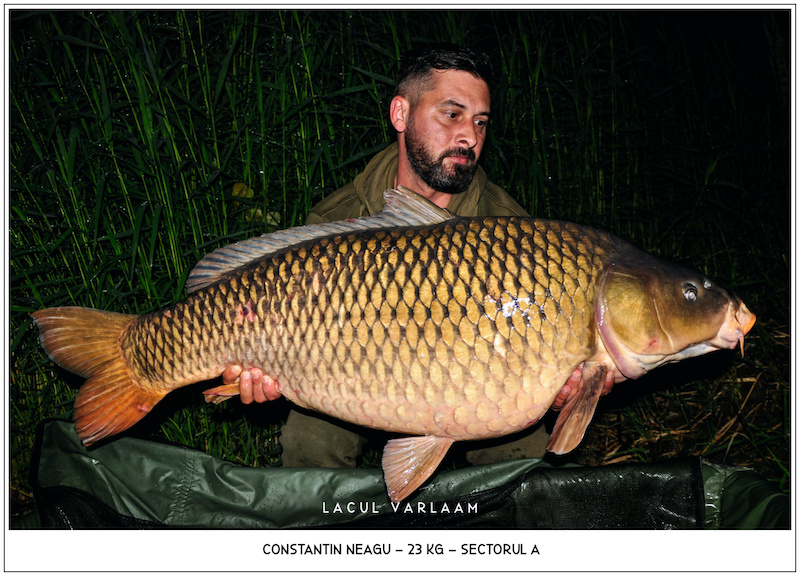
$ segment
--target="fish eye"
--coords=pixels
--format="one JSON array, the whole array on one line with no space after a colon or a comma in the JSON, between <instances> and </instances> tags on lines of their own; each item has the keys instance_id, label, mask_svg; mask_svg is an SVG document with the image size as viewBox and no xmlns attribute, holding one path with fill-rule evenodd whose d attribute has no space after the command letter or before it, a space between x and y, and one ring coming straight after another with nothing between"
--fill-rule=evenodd
<instances>
[{"instance_id":1,"label":"fish eye","mask_svg":"<svg viewBox=\"0 0 800 576\"><path fill-rule=\"evenodd\" d=\"M711 289L712 288L712 284L710 280L706 279L705 278L703 285L703 287L707 290Z\"/></svg>"},{"instance_id":2,"label":"fish eye","mask_svg":"<svg viewBox=\"0 0 800 576\"><path fill-rule=\"evenodd\" d=\"M692 302L697 300L698 294L698 289L694 284L690 283L685 283L683 286L683 292L684 298L688 301Z\"/></svg>"}]
</instances>

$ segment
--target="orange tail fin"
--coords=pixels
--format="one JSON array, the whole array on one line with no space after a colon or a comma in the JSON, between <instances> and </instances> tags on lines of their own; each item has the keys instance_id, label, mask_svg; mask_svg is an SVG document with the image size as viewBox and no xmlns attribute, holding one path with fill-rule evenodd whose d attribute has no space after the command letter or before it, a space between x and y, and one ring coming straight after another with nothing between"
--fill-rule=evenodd
<instances>
[{"instance_id":1,"label":"orange tail fin","mask_svg":"<svg viewBox=\"0 0 800 576\"><path fill-rule=\"evenodd\" d=\"M143 418L167 392L144 387L134 376L122 352L121 343L123 333L136 316L77 307L47 308L33 313L32 317L40 332L40 343L50 358L66 369L88 379L79 391L74 404L74 416L77 433L83 444L87 446L103 438L124 431Z\"/></svg>"}]
</instances>

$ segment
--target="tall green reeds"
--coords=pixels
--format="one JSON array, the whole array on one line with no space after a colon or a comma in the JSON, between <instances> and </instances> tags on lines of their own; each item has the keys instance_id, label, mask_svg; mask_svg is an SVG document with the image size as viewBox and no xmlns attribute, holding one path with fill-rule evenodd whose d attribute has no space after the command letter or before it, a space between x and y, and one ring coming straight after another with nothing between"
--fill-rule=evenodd
<instances>
[{"instance_id":1,"label":"tall green reeds","mask_svg":"<svg viewBox=\"0 0 800 576\"><path fill-rule=\"evenodd\" d=\"M352 179L393 136L386 114L400 53L426 41L453 41L488 51L496 68L490 135L482 162L489 174L535 215L572 220L609 229L654 252L698 268L739 293L759 316L744 361L724 355L715 368L668 374L667 380L625 389L604 404L583 459L595 463L701 454L729 463L753 465L771 478L783 479L788 468L789 182L787 113L768 63L781 70L780 33L789 33L781 14L761 14L768 36L751 64L747 52L718 40L725 26L742 25L739 18L721 13L710 19L697 13L570 12L154 11L12 11L10 40L10 424L12 498L29 502L27 478L36 425L46 417L68 417L79 379L55 367L42 352L27 314L45 306L76 305L138 313L181 299L187 273L198 259L217 246L301 222L312 205ZM154 434L250 465L272 465L280 458L276 436L286 405L244 407L234 400L215 407L203 405L195 388L168 397L134 432ZM715 33L692 34L692 25L707 32L709 24L720 27Z\"/></svg>"}]
</instances>

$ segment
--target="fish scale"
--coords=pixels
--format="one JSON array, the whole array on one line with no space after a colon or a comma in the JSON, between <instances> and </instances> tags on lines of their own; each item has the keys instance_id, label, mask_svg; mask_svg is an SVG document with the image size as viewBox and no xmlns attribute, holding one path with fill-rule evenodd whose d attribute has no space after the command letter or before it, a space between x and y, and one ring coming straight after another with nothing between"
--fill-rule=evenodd
<instances>
[{"instance_id":1,"label":"fish scale","mask_svg":"<svg viewBox=\"0 0 800 576\"><path fill-rule=\"evenodd\" d=\"M458 218L405 190L386 192L387 208L376 216L281 231L219 249L202 259L187 279L188 298L142 317L71 307L41 310L33 314L43 346L52 359L88 379L76 397L74 411L78 435L87 445L129 428L172 389L219 376L230 365L262 369L271 394L349 422L417 437L390 440L384 452L383 467L390 498L401 501L431 475L453 441L496 437L519 431L539 420L561 393L563 406L547 449L563 454L579 444L601 394L618 381L636 377L661 364L739 344L756 319L744 304L700 275L658 260L605 232L565 222L526 218ZM237 383L205 391L209 400L239 393Z\"/></svg>"},{"instance_id":2,"label":"fish scale","mask_svg":"<svg viewBox=\"0 0 800 576\"><path fill-rule=\"evenodd\" d=\"M563 280L579 268L574 252L552 246L569 232L565 223L540 221L502 219L456 220L433 226L337 236L303 244L201 290L176 305L138 318L130 327L121 345L136 377L154 388L173 388L177 382L196 381L212 364L220 368L233 363L260 368L280 385L283 395L293 402L362 425L404 433L444 435L459 440L506 434L523 428L543 415L570 372L591 343L588 316L595 286L575 277L567 289ZM576 252L593 254L595 267L602 266L610 237L582 235Z\"/></svg>"}]
</instances>

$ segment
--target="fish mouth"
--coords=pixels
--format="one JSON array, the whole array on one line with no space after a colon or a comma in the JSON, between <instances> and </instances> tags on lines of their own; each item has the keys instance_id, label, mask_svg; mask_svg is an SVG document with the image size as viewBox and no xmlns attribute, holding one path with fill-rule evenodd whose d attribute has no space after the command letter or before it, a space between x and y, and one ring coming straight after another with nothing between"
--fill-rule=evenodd
<instances>
[{"instance_id":1,"label":"fish mouth","mask_svg":"<svg viewBox=\"0 0 800 576\"><path fill-rule=\"evenodd\" d=\"M715 339L709 342L711 345L715 345L721 348L735 349L738 344L742 356L744 356L744 336L751 330L755 323L757 318L740 299L736 298L729 303L729 305L726 319L723 323Z\"/></svg>"}]
</instances>

